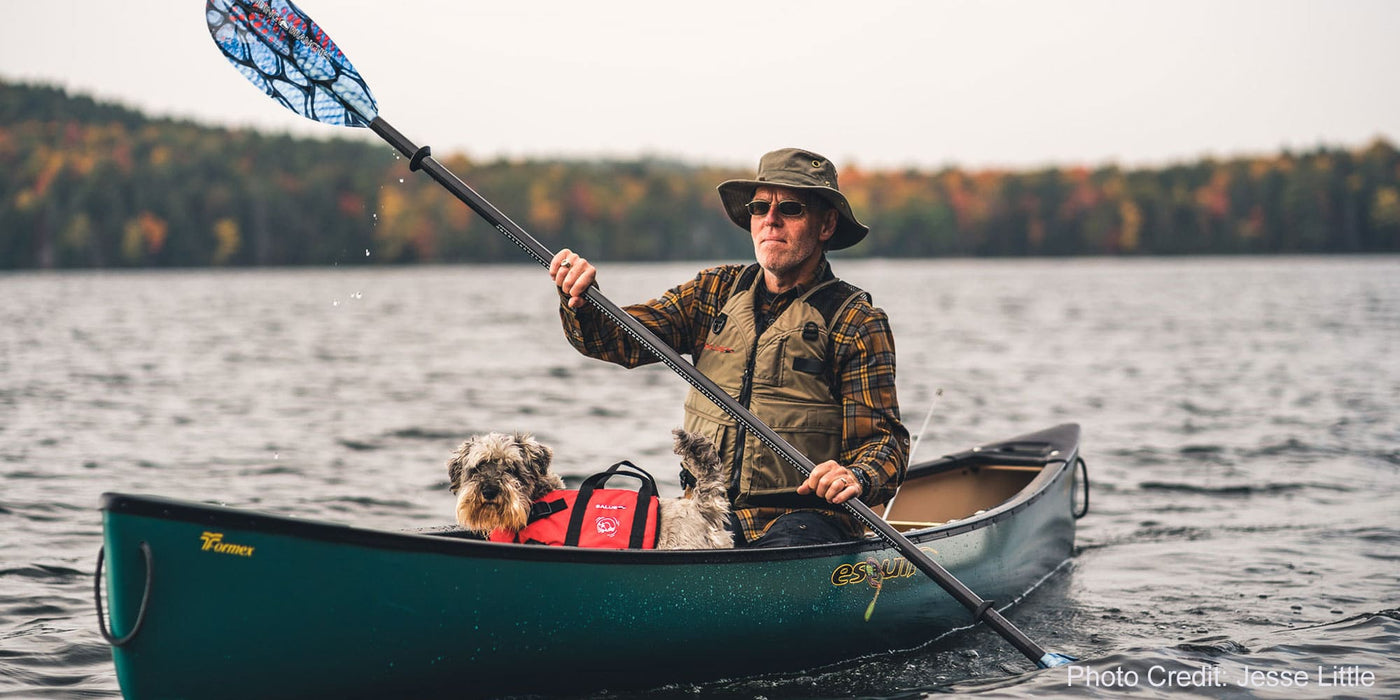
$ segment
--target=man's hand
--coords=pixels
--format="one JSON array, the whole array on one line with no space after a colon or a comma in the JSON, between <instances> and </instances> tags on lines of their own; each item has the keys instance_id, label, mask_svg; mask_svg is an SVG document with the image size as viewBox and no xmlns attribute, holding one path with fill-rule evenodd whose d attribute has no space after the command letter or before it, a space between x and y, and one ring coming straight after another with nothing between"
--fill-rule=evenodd
<instances>
[{"instance_id":1,"label":"man's hand","mask_svg":"<svg viewBox=\"0 0 1400 700\"><path fill-rule=\"evenodd\" d=\"M852 470L839 464L832 459L815 466L807 480L797 488L798 493L805 495L814 493L832 504L839 504L862 495L862 488Z\"/></svg>"},{"instance_id":2,"label":"man's hand","mask_svg":"<svg viewBox=\"0 0 1400 700\"><path fill-rule=\"evenodd\" d=\"M596 278L596 268L585 259L567 249L562 249L555 254L549 266L549 273L558 289L569 296L568 305L570 309L578 309L586 303L584 296L589 286L593 284Z\"/></svg>"}]
</instances>

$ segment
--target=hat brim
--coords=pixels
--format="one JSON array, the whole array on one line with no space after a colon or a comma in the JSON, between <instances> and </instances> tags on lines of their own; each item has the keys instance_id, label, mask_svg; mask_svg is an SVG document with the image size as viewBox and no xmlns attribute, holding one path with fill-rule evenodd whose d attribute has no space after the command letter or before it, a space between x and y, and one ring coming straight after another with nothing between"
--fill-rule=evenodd
<instances>
[{"instance_id":1,"label":"hat brim","mask_svg":"<svg viewBox=\"0 0 1400 700\"><path fill-rule=\"evenodd\" d=\"M730 219L745 232L750 231L751 216L746 207L759 186L775 186L812 192L824 198L838 213L837 227L826 247L830 250L838 250L851 247L863 240L870 230L856 219L846 198L840 191L830 187L789 184L776 181L742 180L729 180L720 184L717 188L725 210Z\"/></svg>"}]
</instances>

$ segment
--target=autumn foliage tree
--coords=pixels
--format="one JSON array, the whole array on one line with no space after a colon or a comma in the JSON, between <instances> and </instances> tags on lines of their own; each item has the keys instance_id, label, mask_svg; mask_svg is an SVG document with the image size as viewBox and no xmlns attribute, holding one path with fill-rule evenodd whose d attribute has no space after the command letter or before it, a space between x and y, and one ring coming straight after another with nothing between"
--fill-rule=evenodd
<instances>
[{"instance_id":1,"label":"autumn foliage tree","mask_svg":"<svg viewBox=\"0 0 1400 700\"><path fill-rule=\"evenodd\" d=\"M305 139L158 119L54 88L0 83L0 268L307 265L521 260L518 249L378 142ZM1359 149L1330 148L1139 169L1068 167L1019 172L999 170L875 170L844 162L841 186L873 234L849 254L888 257L1352 253L1400 251L1400 151L1379 138ZM743 172L665 161L480 161L453 154L443 162L551 249L566 245L599 260L743 259L751 256L750 243L722 213L713 186Z\"/></svg>"}]
</instances>

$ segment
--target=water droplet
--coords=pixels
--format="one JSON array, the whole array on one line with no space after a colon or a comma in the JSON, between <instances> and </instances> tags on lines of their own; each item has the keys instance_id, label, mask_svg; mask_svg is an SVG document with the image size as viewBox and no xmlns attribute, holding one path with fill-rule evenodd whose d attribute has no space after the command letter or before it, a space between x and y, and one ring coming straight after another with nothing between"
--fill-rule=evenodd
<instances>
[{"instance_id":1,"label":"water droplet","mask_svg":"<svg viewBox=\"0 0 1400 700\"><path fill-rule=\"evenodd\" d=\"M369 249L365 249L365 256L368 257L370 256L370 251Z\"/></svg>"}]
</instances>

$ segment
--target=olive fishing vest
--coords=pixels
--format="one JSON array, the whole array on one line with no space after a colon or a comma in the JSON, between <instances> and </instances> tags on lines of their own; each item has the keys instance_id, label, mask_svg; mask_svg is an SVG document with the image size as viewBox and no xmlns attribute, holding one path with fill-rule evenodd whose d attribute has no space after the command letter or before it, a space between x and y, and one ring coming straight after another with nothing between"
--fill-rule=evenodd
<instances>
[{"instance_id":1,"label":"olive fishing vest","mask_svg":"<svg viewBox=\"0 0 1400 700\"><path fill-rule=\"evenodd\" d=\"M821 282L789 304L760 335L754 307L762 277L758 265L752 265L737 279L721 312L715 319L695 363L697 368L814 463L840 458L843 434L843 408L833 389L830 326L835 314L865 292L834 278ZM685 402L685 429L711 437L728 469L730 497L736 509L747 507L831 508L829 504L817 496L796 494L796 488L803 480L794 467L693 387Z\"/></svg>"}]
</instances>

